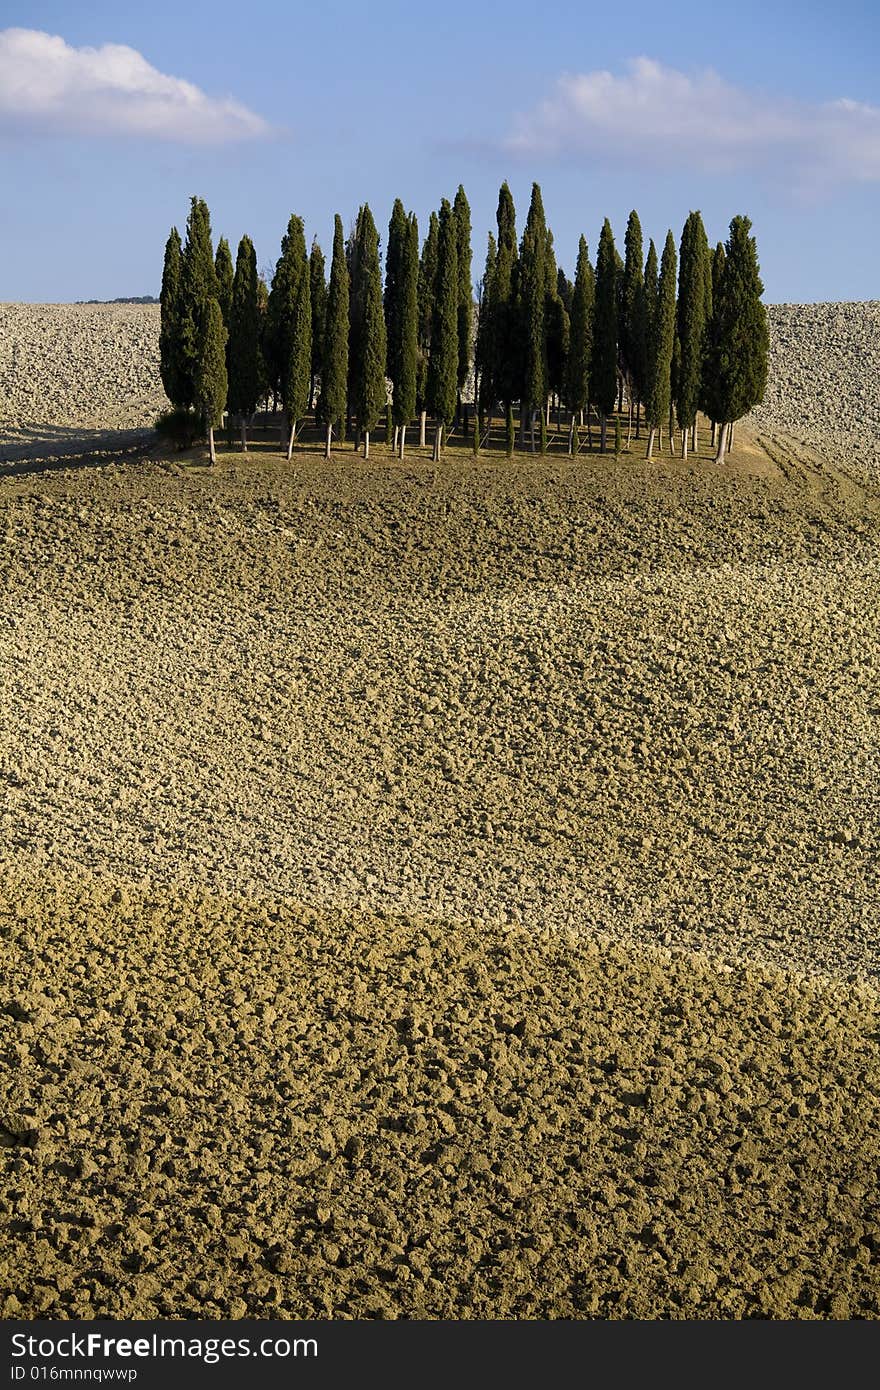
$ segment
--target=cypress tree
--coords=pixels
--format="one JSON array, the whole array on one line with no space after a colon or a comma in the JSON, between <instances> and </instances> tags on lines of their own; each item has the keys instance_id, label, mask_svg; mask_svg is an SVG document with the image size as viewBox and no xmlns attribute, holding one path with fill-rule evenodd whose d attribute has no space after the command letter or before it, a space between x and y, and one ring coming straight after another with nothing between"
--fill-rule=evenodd
<instances>
[{"instance_id":1,"label":"cypress tree","mask_svg":"<svg viewBox=\"0 0 880 1390\"><path fill-rule=\"evenodd\" d=\"M364 203L358 215L352 293L353 309L350 336L350 352L353 371L352 384L353 404L358 431L364 434L364 456L369 458L369 435L376 425L387 398L385 375L387 344L382 299L382 288L378 249L378 236L369 206Z\"/></svg>"},{"instance_id":2,"label":"cypress tree","mask_svg":"<svg viewBox=\"0 0 880 1390\"><path fill-rule=\"evenodd\" d=\"M400 294L399 339L393 399L394 419L399 431L399 457L404 458L406 429L414 413L416 401L416 380L418 356L418 294L419 248L417 217L413 214L408 218L400 266Z\"/></svg>"},{"instance_id":3,"label":"cypress tree","mask_svg":"<svg viewBox=\"0 0 880 1390\"><path fill-rule=\"evenodd\" d=\"M300 217L291 215L269 296L269 311L272 323L272 343L279 390L285 414L282 440L286 442L286 458L291 459L297 422L306 414L310 382L311 354L311 314L309 276L303 223Z\"/></svg>"},{"instance_id":4,"label":"cypress tree","mask_svg":"<svg viewBox=\"0 0 880 1390\"><path fill-rule=\"evenodd\" d=\"M309 410L314 405L317 383L323 368L323 357L324 335L327 310L327 286L325 276L325 258L317 238L314 237L310 252L309 265L312 346L311 353L311 375L309 395Z\"/></svg>"},{"instance_id":5,"label":"cypress tree","mask_svg":"<svg viewBox=\"0 0 880 1390\"><path fill-rule=\"evenodd\" d=\"M501 400L508 415L511 404L520 391L521 359L516 303L517 251L515 208L509 187L506 181L501 185L496 215L498 234L496 265L493 280L493 305L489 343L491 360L490 373L493 395Z\"/></svg>"},{"instance_id":6,"label":"cypress tree","mask_svg":"<svg viewBox=\"0 0 880 1390\"><path fill-rule=\"evenodd\" d=\"M203 306L197 342L197 357L194 384L194 404L203 418L208 433L211 464L216 463L214 430L221 422L227 395L226 345L227 335L218 301L215 296L209 296Z\"/></svg>"},{"instance_id":7,"label":"cypress tree","mask_svg":"<svg viewBox=\"0 0 880 1390\"><path fill-rule=\"evenodd\" d=\"M605 453L606 443L607 416L614 410L617 395L618 337L617 316L617 281L618 277L615 247L610 223L606 217L600 236L595 277L595 308L591 381L592 395L601 415L601 451Z\"/></svg>"},{"instance_id":8,"label":"cypress tree","mask_svg":"<svg viewBox=\"0 0 880 1390\"><path fill-rule=\"evenodd\" d=\"M257 407L261 385L260 342L260 318L256 254L250 238L244 235L239 243L232 289L227 355L228 371L228 403L230 412L239 415L242 450L247 450L246 426Z\"/></svg>"},{"instance_id":9,"label":"cypress tree","mask_svg":"<svg viewBox=\"0 0 880 1390\"><path fill-rule=\"evenodd\" d=\"M719 297L720 286L724 271L725 261L725 245L719 241L709 256L709 266L707 277L711 284L711 301L706 331L706 340L703 366L701 407L710 419L712 428L711 441L714 447L719 406L717 395L717 383L714 371L714 364L717 357L718 345L716 339L717 322L714 310Z\"/></svg>"},{"instance_id":10,"label":"cypress tree","mask_svg":"<svg viewBox=\"0 0 880 1390\"><path fill-rule=\"evenodd\" d=\"M276 264L268 297L265 342L265 354L269 383L276 397L282 395L282 383L287 371L293 349L295 308L298 279L305 261L303 225L301 220L292 214L281 243L281 253ZM281 429L282 445L287 443L287 423L283 421ZM302 244L302 255L298 253Z\"/></svg>"},{"instance_id":11,"label":"cypress tree","mask_svg":"<svg viewBox=\"0 0 880 1390\"><path fill-rule=\"evenodd\" d=\"M625 256L622 289L622 308L620 328L621 349L628 386L629 408L628 441L631 437L633 404L643 399L646 356L643 286L643 242L641 225L637 212L632 210L629 217L625 239Z\"/></svg>"},{"instance_id":12,"label":"cypress tree","mask_svg":"<svg viewBox=\"0 0 880 1390\"><path fill-rule=\"evenodd\" d=\"M540 187L534 182L529 212L520 247L520 289L523 317L523 333L524 353L521 404L522 413L521 428L524 435L526 418L531 421L531 450L535 452L533 414L536 409L543 411L547 393L548 366L545 316L547 280L546 260L547 254L547 231Z\"/></svg>"},{"instance_id":13,"label":"cypress tree","mask_svg":"<svg viewBox=\"0 0 880 1390\"><path fill-rule=\"evenodd\" d=\"M657 428L662 426L669 413L671 394L671 369L674 346L676 299L676 250L671 230L666 237L655 299L648 301L648 391L646 401L646 413L649 435L646 458L651 459ZM646 269L646 295L650 293L649 273Z\"/></svg>"},{"instance_id":14,"label":"cypress tree","mask_svg":"<svg viewBox=\"0 0 880 1390\"><path fill-rule=\"evenodd\" d=\"M552 231L548 228L547 233L545 263L545 349L547 368L547 399L546 426L550 424L550 396L555 396L557 404L557 430L559 426L559 412L561 395L564 389L567 361L570 348L570 318L560 288L560 283L564 293L567 283L564 275L556 265Z\"/></svg>"},{"instance_id":15,"label":"cypress tree","mask_svg":"<svg viewBox=\"0 0 880 1390\"><path fill-rule=\"evenodd\" d=\"M187 232L181 260L181 268L178 327L178 352L180 405L187 408L196 404L195 382L200 350L200 340L203 311L208 299L217 297L217 284L211 240L210 218L207 203L193 195L187 223Z\"/></svg>"},{"instance_id":16,"label":"cypress tree","mask_svg":"<svg viewBox=\"0 0 880 1390\"><path fill-rule=\"evenodd\" d=\"M472 253L471 239L472 235L470 207L462 185L458 186L453 205L455 223L458 278L458 323L457 408L460 409L460 396L469 376L471 361L471 341L473 318Z\"/></svg>"},{"instance_id":17,"label":"cypress tree","mask_svg":"<svg viewBox=\"0 0 880 1390\"><path fill-rule=\"evenodd\" d=\"M417 380L417 408L420 414L420 446L425 446L425 424L427 408L427 383L433 321L439 238L439 220L436 213L431 212L429 226L420 261L418 285L418 344L419 350Z\"/></svg>"},{"instance_id":18,"label":"cypress tree","mask_svg":"<svg viewBox=\"0 0 880 1390\"><path fill-rule=\"evenodd\" d=\"M215 271L217 286L217 296L223 318L224 325L228 331L229 327L234 273L229 243L225 237L221 237L217 247L215 259Z\"/></svg>"},{"instance_id":19,"label":"cypress tree","mask_svg":"<svg viewBox=\"0 0 880 1390\"><path fill-rule=\"evenodd\" d=\"M490 413L490 425L493 399L492 366L491 350L493 330L494 296L494 281L497 257L497 244L491 231L488 236L487 254L484 272L479 291L479 304L475 356L475 375L479 422L479 429L483 428L484 411L488 405Z\"/></svg>"},{"instance_id":20,"label":"cypress tree","mask_svg":"<svg viewBox=\"0 0 880 1390\"><path fill-rule=\"evenodd\" d=\"M580 236L572 303L570 341L566 388L566 401L571 414L568 453L572 454L576 428L576 415L585 409L589 398L595 288L593 268L589 260L586 238Z\"/></svg>"},{"instance_id":21,"label":"cypress tree","mask_svg":"<svg viewBox=\"0 0 880 1390\"><path fill-rule=\"evenodd\" d=\"M385 317L387 348L386 373L393 385L397 382L400 370L400 357L402 337L402 312L401 299L402 265L408 230L408 219L402 202L398 197L394 203L388 231L387 251L385 257L385 283L383 300Z\"/></svg>"},{"instance_id":22,"label":"cypress tree","mask_svg":"<svg viewBox=\"0 0 880 1390\"><path fill-rule=\"evenodd\" d=\"M682 458L687 458L688 432L694 429L700 398L706 342L707 313L706 298L706 271L708 244L700 213L691 211L684 225L680 246L677 328L680 351L675 396L678 423L682 431Z\"/></svg>"},{"instance_id":23,"label":"cypress tree","mask_svg":"<svg viewBox=\"0 0 880 1390\"><path fill-rule=\"evenodd\" d=\"M180 408L187 404L182 384L179 335L181 260L181 241L177 228L173 227L166 242L160 300L160 373L165 393L173 406Z\"/></svg>"},{"instance_id":24,"label":"cypress tree","mask_svg":"<svg viewBox=\"0 0 880 1390\"><path fill-rule=\"evenodd\" d=\"M319 415L327 427L325 457L330 459L333 425L344 418L347 400L349 332L349 276L342 221L337 213L334 223L334 237L324 336L323 367L321 377L321 393L318 407Z\"/></svg>"},{"instance_id":25,"label":"cypress tree","mask_svg":"<svg viewBox=\"0 0 880 1390\"><path fill-rule=\"evenodd\" d=\"M741 215L732 219L725 251L725 260L713 306L712 355L711 368L714 380L718 414L717 418L721 425L716 461L723 464L726 448L725 426L738 420L762 400L767 380L769 345L769 329L766 310L761 300L763 286L760 276L755 237L751 235L751 220Z\"/></svg>"},{"instance_id":26,"label":"cypress tree","mask_svg":"<svg viewBox=\"0 0 880 1390\"><path fill-rule=\"evenodd\" d=\"M454 416L457 401L459 280L457 259L458 239L455 217L447 199L443 198L438 221L438 251L430 357L428 365L427 404L436 421L436 427L433 457L435 461L441 457L444 427L450 424Z\"/></svg>"}]
</instances>

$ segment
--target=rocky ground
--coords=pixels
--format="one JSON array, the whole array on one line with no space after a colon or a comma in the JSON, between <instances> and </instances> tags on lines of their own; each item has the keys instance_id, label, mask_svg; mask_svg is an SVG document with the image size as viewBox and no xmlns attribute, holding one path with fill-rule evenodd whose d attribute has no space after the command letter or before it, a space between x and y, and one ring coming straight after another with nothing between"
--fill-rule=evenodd
<instances>
[{"instance_id":1,"label":"rocky ground","mask_svg":"<svg viewBox=\"0 0 880 1390\"><path fill-rule=\"evenodd\" d=\"M878 500L861 453L824 461L767 415L738 431L733 463L536 458L361 459L343 451L327 466L309 440L289 466L259 434L251 457L147 456L0 479L0 779L0 925L9 966L0 1029L5 1078L0 1114L7 1317L880 1317L880 1018L878 1014Z\"/></svg>"}]
</instances>

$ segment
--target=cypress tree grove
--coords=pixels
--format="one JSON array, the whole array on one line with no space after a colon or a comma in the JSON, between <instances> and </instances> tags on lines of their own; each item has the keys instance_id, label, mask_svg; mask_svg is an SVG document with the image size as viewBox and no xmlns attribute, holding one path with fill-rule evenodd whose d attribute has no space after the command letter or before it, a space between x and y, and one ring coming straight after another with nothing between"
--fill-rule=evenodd
<instances>
[{"instance_id":1,"label":"cypress tree grove","mask_svg":"<svg viewBox=\"0 0 880 1390\"><path fill-rule=\"evenodd\" d=\"M576 416L585 409L589 398L595 287L593 268L589 260L586 238L580 236L572 303L569 357L567 367L566 399L571 415L568 453L572 454L576 430Z\"/></svg>"},{"instance_id":2,"label":"cypress tree grove","mask_svg":"<svg viewBox=\"0 0 880 1390\"><path fill-rule=\"evenodd\" d=\"M220 237L215 258L215 271L217 286L217 296L223 318L224 325L228 331L231 306L234 274L233 266L229 244L225 237Z\"/></svg>"},{"instance_id":3,"label":"cypress tree grove","mask_svg":"<svg viewBox=\"0 0 880 1390\"><path fill-rule=\"evenodd\" d=\"M459 185L453 204L453 213L455 221L458 279L458 354L457 377L457 409L460 410L461 393L469 376L471 361L471 339L473 320L472 253L471 239L472 235L470 207L462 185Z\"/></svg>"},{"instance_id":4,"label":"cypress tree grove","mask_svg":"<svg viewBox=\"0 0 880 1390\"><path fill-rule=\"evenodd\" d=\"M424 448L427 406L427 382L433 320L439 237L439 220L436 213L431 212L429 226L420 261L418 285L418 342L419 350L417 380L417 408L420 414L420 446Z\"/></svg>"},{"instance_id":5,"label":"cypress tree grove","mask_svg":"<svg viewBox=\"0 0 880 1390\"><path fill-rule=\"evenodd\" d=\"M322 371L324 335L327 309L327 286L325 276L325 258L317 238L314 236L309 259L310 299L312 325L311 330L311 374L309 396L309 409L313 407L318 379Z\"/></svg>"},{"instance_id":6,"label":"cypress tree grove","mask_svg":"<svg viewBox=\"0 0 880 1390\"><path fill-rule=\"evenodd\" d=\"M406 428L415 411L416 399L416 381L418 358L418 298L419 242L418 226L415 214L408 217L400 271L400 296L399 351L397 359L397 377L394 383L393 405L395 422L399 433L399 457L404 459Z\"/></svg>"},{"instance_id":7,"label":"cypress tree grove","mask_svg":"<svg viewBox=\"0 0 880 1390\"><path fill-rule=\"evenodd\" d=\"M617 268L615 247L610 223L606 217L600 236L595 277L595 308L591 380L592 396L600 413L601 425L601 451L605 453L606 445L607 416L614 410L617 394L618 343L617 308Z\"/></svg>"},{"instance_id":8,"label":"cypress tree grove","mask_svg":"<svg viewBox=\"0 0 880 1390\"><path fill-rule=\"evenodd\" d=\"M369 458L369 435L377 423L387 397L385 378L387 346L378 251L378 235L369 205L364 203L358 215L352 294L353 309L350 333L350 351L353 369L353 404L358 431L364 434L364 457Z\"/></svg>"},{"instance_id":9,"label":"cypress tree grove","mask_svg":"<svg viewBox=\"0 0 880 1390\"><path fill-rule=\"evenodd\" d=\"M639 403L643 400L646 350L643 295L643 241L641 225L637 212L632 210L629 217L625 239L625 256L622 289L622 310L620 328L620 344L626 378L629 403L628 444L631 438L633 407L634 402Z\"/></svg>"},{"instance_id":10,"label":"cypress tree grove","mask_svg":"<svg viewBox=\"0 0 880 1390\"><path fill-rule=\"evenodd\" d=\"M326 427L325 457L330 459L333 425L344 418L347 401L350 287L343 229L341 217L337 213L334 223L334 237L325 326L323 364L318 412Z\"/></svg>"},{"instance_id":11,"label":"cypress tree grove","mask_svg":"<svg viewBox=\"0 0 880 1390\"><path fill-rule=\"evenodd\" d=\"M531 424L531 451L535 450L534 427L534 411L540 408L543 413L547 390L547 351L545 319L547 274L546 269L547 245L547 231L540 187L534 182L529 210L520 248L520 289L523 318L522 328L524 351L521 403L521 430L524 438L526 420Z\"/></svg>"},{"instance_id":12,"label":"cypress tree grove","mask_svg":"<svg viewBox=\"0 0 880 1390\"><path fill-rule=\"evenodd\" d=\"M187 225L187 233L181 260L181 270L178 325L178 352L180 405L187 408L196 404L195 382L200 350L200 339L203 311L208 299L217 297L217 285L211 241L210 219L207 204L193 195Z\"/></svg>"},{"instance_id":13,"label":"cypress tree grove","mask_svg":"<svg viewBox=\"0 0 880 1390\"><path fill-rule=\"evenodd\" d=\"M173 227L166 242L160 298L160 374L165 392L170 402L178 409L188 405L183 388L180 359L179 325L181 266L181 241L177 228Z\"/></svg>"},{"instance_id":14,"label":"cypress tree grove","mask_svg":"<svg viewBox=\"0 0 880 1390\"><path fill-rule=\"evenodd\" d=\"M769 329L766 311L762 302L763 286L760 276L755 237L750 235L752 223L742 215L732 218L725 254L724 266L713 308L712 354L711 369L714 379L720 429L716 461L723 464L726 447L726 432L724 426L738 420L762 400L767 380L769 345Z\"/></svg>"},{"instance_id":15,"label":"cypress tree grove","mask_svg":"<svg viewBox=\"0 0 880 1390\"><path fill-rule=\"evenodd\" d=\"M247 423L255 411L261 388L260 319L256 254L250 238L244 235L239 244L233 281L227 351L228 377L228 405L230 412L239 416L242 451L247 449Z\"/></svg>"},{"instance_id":16,"label":"cypress tree grove","mask_svg":"<svg viewBox=\"0 0 880 1390\"><path fill-rule=\"evenodd\" d=\"M671 369L674 346L676 299L676 251L672 231L668 231L664 247L656 296L652 305L649 300L648 371L648 392L646 402L646 414L649 434L646 458L652 459L657 428L662 426L669 412L671 396ZM646 294L649 290L649 277L646 270Z\"/></svg>"},{"instance_id":17,"label":"cypress tree grove","mask_svg":"<svg viewBox=\"0 0 880 1390\"><path fill-rule=\"evenodd\" d=\"M427 386L427 404L436 421L433 459L438 461L442 452L444 427L450 424L454 416L457 402L459 281L457 259L458 236L453 211L447 199L443 199L439 216L437 269Z\"/></svg>"},{"instance_id":18,"label":"cypress tree grove","mask_svg":"<svg viewBox=\"0 0 880 1390\"><path fill-rule=\"evenodd\" d=\"M700 213L691 211L685 223L680 244L677 326L680 351L675 398L678 423L682 433L682 458L687 459L689 431L694 429L699 404L706 342L707 311L706 306L706 261L708 245Z\"/></svg>"},{"instance_id":19,"label":"cypress tree grove","mask_svg":"<svg viewBox=\"0 0 880 1390\"><path fill-rule=\"evenodd\" d=\"M309 277L303 221L294 214L289 222L270 296L270 309L275 294L276 345L280 392L285 414L286 456L291 459L297 423L307 412L310 384L311 356L311 314Z\"/></svg>"},{"instance_id":20,"label":"cypress tree grove","mask_svg":"<svg viewBox=\"0 0 880 1390\"><path fill-rule=\"evenodd\" d=\"M194 402L199 413L203 416L209 439L210 458L212 465L216 462L214 430L221 422L227 395L226 343L227 335L218 301L215 296L209 296L204 304L200 321L197 345L197 357L194 384Z\"/></svg>"}]
</instances>

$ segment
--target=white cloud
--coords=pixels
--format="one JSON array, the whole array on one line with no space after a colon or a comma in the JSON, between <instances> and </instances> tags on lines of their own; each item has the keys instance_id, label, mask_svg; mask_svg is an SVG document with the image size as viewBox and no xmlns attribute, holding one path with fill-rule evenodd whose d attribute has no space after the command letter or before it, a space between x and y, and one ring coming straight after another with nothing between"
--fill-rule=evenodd
<instances>
[{"instance_id":1,"label":"white cloud","mask_svg":"<svg viewBox=\"0 0 880 1390\"><path fill-rule=\"evenodd\" d=\"M744 170L777 173L782 182L806 184L880 180L880 108L847 100L811 104L755 93L726 82L711 69L692 76L642 56L629 62L623 76L606 71L562 75L549 98L518 120L505 146L515 153L561 157L585 156L606 162L647 163L661 170L686 166L718 174Z\"/></svg>"},{"instance_id":2,"label":"white cloud","mask_svg":"<svg viewBox=\"0 0 880 1390\"><path fill-rule=\"evenodd\" d=\"M269 127L262 118L232 99L214 99L190 82L161 73L133 48L116 44L77 48L68 45L63 38L35 30L12 28L0 31L0 127L66 134L132 135L185 143L216 143L268 135Z\"/></svg>"}]
</instances>

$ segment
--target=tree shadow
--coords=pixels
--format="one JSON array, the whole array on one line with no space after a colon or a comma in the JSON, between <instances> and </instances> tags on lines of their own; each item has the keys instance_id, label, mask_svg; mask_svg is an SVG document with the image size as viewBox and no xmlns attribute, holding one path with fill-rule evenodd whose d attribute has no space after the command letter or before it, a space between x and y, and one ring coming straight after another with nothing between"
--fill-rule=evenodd
<instances>
[{"instance_id":1,"label":"tree shadow","mask_svg":"<svg viewBox=\"0 0 880 1390\"><path fill-rule=\"evenodd\" d=\"M155 431L149 427L116 430L63 427L51 424L34 423L21 426L5 426L0 437L0 477L15 476L82 466L98 466L111 463L120 458L130 458L142 454L155 443Z\"/></svg>"}]
</instances>

